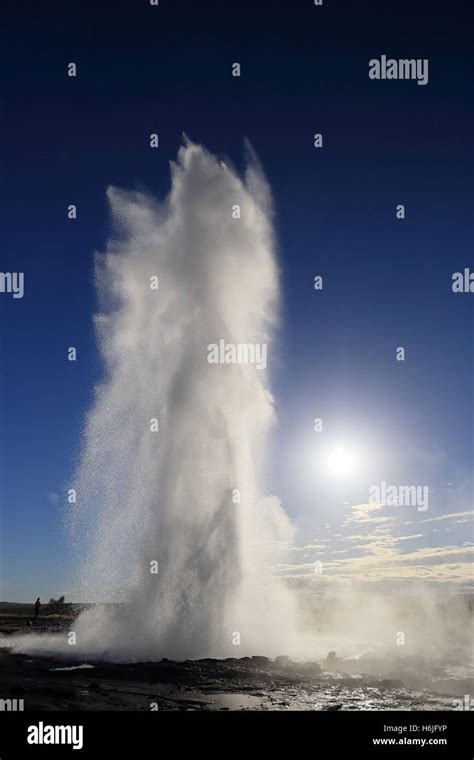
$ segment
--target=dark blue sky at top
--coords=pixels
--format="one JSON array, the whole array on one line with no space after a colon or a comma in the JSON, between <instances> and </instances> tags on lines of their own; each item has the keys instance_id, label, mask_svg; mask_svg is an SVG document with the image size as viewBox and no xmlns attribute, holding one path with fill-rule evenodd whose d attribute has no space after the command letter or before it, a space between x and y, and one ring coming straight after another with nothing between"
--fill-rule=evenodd
<instances>
[{"instance_id":1,"label":"dark blue sky at top","mask_svg":"<svg viewBox=\"0 0 474 760\"><path fill-rule=\"evenodd\" d=\"M313 418L323 417L326 440L362 441L368 456L381 465L372 477L401 478L401 482L428 482L435 489L473 466L472 295L451 293L451 274L474 264L472 252L472 16L468 2L368 2L327 0L318 8L309 0L224 3L216 0L162 0L156 9L143 0L85 2L6 3L0 32L1 196L1 271L25 271L25 296L21 301L0 294L1 554L2 598L19 599L61 592L69 566L67 542L61 519L65 493L77 459L84 416L102 372L91 321L97 305L92 280L93 252L104 249L109 221L105 197L106 186L143 187L162 198L169 190L169 160L175 157L183 133L243 169L243 138L249 138L264 168L274 196L283 303L279 361L273 378L279 422L273 433L268 485L307 532L328 516L331 500L317 477L317 460L323 438L315 439ZM370 81L367 61L382 54L397 58L429 58L429 84L421 87L412 81ZM65 218L68 203L78 204L78 221ZM66 362L66 348L78 347L78 362ZM149 133L159 132L160 149L149 149ZM407 362L395 362L395 347L405 346ZM324 149L313 149L313 133L323 133ZM395 220L395 206L405 203L407 219ZM240 79L231 77L231 64L237 60L243 68ZM69 61L78 64L77 79L65 75ZM324 276L324 291L315 293L312 278ZM61 495L59 506L49 503L48 492Z\"/></svg>"}]
</instances>

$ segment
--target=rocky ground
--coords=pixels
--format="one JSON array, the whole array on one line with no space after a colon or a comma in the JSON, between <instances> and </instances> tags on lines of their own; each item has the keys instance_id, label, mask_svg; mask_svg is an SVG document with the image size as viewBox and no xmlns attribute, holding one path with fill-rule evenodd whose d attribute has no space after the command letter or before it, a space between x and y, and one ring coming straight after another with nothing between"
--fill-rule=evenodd
<instances>
[{"instance_id":1,"label":"rocky ground","mask_svg":"<svg viewBox=\"0 0 474 760\"><path fill-rule=\"evenodd\" d=\"M432 669L428 687L423 661L398 657L390 658L372 655L354 660L340 660L334 652L320 662L295 662L286 657L271 660L261 657L175 662L164 659L158 662L123 664L107 662L73 661L58 657L41 657L11 652L11 634L28 629L28 618L15 620L3 618L0 622L0 675L2 699L23 699L25 711L48 710L339 710L453 710L453 699L474 691L472 682L457 674L449 675L449 669ZM41 621L34 629L35 633L59 631L69 621L59 618Z\"/></svg>"}]
</instances>

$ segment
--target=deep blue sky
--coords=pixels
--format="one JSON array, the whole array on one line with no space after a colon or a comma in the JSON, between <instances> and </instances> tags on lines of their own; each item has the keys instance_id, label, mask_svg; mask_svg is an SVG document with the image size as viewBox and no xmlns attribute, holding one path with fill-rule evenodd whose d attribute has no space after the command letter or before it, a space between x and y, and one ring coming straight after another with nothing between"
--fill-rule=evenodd
<instances>
[{"instance_id":1,"label":"deep blue sky","mask_svg":"<svg viewBox=\"0 0 474 760\"><path fill-rule=\"evenodd\" d=\"M60 516L79 447L82 422L101 372L91 321L96 304L92 281L93 252L104 248L108 226L106 186L144 187L162 197L169 188L169 160L175 157L183 133L242 168L244 137L251 139L274 193L283 293L281 360L274 383L279 421L274 437L269 485L308 536L333 508L328 494L310 470L323 443L313 434L313 418L324 417L326 440L362 441L368 458L380 462L372 477L426 483L439 490L473 467L472 295L451 293L451 274L474 264L472 252L472 80L472 13L467 2L325 0L322 8L308 0L283 1L161 0L157 9L140 0L97 2L6 3L0 34L2 227L1 270L25 272L25 297L19 301L0 293L1 555L2 599L28 600L68 591L68 552ZM370 81L367 61L382 54L400 58L429 58L429 85L409 81ZM65 218L68 203L78 204L78 221ZM79 362L66 362L66 348L77 346ZM324 292L314 293L313 276L324 275ZM406 347L407 362L395 363L395 347ZM148 148L149 133L159 132L160 149ZM395 220L395 205L405 203L407 219ZM313 149L313 133L323 133L324 149ZM70 60L78 64L78 78L66 77ZM231 63L241 62L241 79L231 77Z\"/></svg>"}]
</instances>

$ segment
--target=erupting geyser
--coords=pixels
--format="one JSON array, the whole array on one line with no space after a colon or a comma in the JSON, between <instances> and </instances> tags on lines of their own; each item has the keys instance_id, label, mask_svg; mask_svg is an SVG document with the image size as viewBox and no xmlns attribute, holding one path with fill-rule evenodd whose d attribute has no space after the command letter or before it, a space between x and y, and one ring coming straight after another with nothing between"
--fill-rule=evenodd
<instances>
[{"instance_id":1,"label":"erupting geyser","mask_svg":"<svg viewBox=\"0 0 474 760\"><path fill-rule=\"evenodd\" d=\"M77 502L71 517L74 545L81 554L83 599L92 602L120 602L124 604L98 605L83 613L75 625L78 650L91 655L121 659L192 658L286 653L292 649L294 617L292 597L271 576L272 551L290 538L291 525L276 497L264 497L260 475L265 463L265 441L273 416L273 401L269 388L267 364L251 360L264 354L272 364L271 342L278 315L279 287L274 250L269 189L254 157L250 155L244 182L230 167L187 139L172 166L171 195L161 205L146 194L109 188L108 193L115 231L105 253L97 256L96 280L101 310L96 323L106 373L86 422L83 453L76 480ZM223 344L240 349L223 355L223 361L210 360L210 347Z\"/></svg>"}]
</instances>

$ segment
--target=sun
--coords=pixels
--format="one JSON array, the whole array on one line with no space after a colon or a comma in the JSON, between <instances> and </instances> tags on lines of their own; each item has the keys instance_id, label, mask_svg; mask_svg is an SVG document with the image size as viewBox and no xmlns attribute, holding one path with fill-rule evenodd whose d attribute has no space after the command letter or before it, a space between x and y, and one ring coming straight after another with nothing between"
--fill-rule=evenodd
<instances>
[{"instance_id":1,"label":"sun","mask_svg":"<svg viewBox=\"0 0 474 760\"><path fill-rule=\"evenodd\" d=\"M353 472L355 464L355 456L350 450L340 447L338 447L329 452L326 461L327 469L332 475L339 476L345 476L350 474Z\"/></svg>"}]
</instances>

